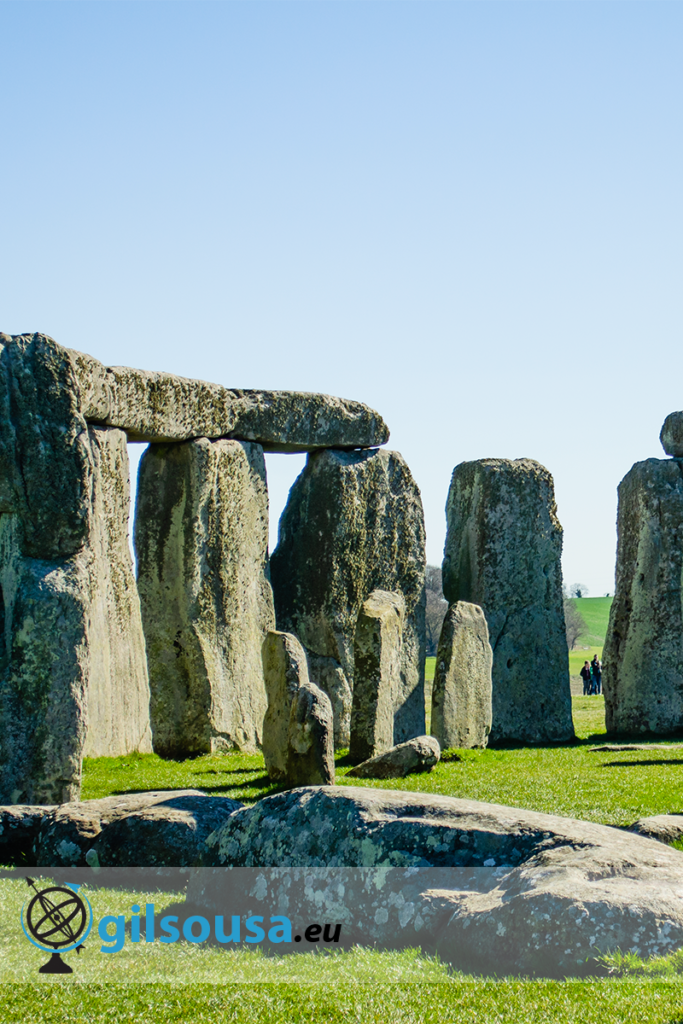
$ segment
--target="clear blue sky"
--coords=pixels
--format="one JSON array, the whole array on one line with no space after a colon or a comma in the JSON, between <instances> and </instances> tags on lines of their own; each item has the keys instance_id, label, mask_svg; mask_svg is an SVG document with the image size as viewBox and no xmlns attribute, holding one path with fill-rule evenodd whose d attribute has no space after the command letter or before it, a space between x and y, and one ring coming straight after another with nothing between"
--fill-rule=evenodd
<instances>
[{"instance_id":1,"label":"clear blue sky","mask_svg":"<svg viewBox=\"0 0 683 1024\"><path fill-rule=\"evenodd\" d=\"M617 483L636 459L664 457L657 438L665 414L683 407L681 326L683 5L676 3L373 3L124 3L4 3L0 4L3 80L0 96L0 329L12 333L39 330L110 363L162 369L236 386L322 391L367 401L383 414L422 491L427 520L429 561L440 563L445 531L444 508L451 471L462 460L491 456L536 458L553 472L565 541L565 580L585 582L595 596L613 588ZM273 512L278 515L302 459L268 457Z\"/></svg>"}]
</instances>

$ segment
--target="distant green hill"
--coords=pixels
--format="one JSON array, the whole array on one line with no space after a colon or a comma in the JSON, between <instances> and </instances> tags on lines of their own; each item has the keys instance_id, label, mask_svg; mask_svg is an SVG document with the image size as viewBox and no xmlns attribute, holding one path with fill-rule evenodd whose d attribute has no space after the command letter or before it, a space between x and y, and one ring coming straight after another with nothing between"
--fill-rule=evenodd
<instances>
[{"instance_id":1,"label":"distant green hill","mask_svg":"<svg viewBox=\"0 0 683 1024\"><path fill-rule=\"evenodd\" d=\"M579 639L576 646L603 647L608 625L609 615L613 597L586 598L573 599L573 603L578 609L586 624L586 631Z\"/></svg>"}]
</instances>

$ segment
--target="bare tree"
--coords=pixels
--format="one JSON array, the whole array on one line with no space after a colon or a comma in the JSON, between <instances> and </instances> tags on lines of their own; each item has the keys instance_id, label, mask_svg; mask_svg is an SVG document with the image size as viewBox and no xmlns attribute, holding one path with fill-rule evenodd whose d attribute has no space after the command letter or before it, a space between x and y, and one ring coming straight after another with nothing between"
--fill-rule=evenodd
<instances>
[{"instance_id":1,"label":"bare tree","mask_svg":"<svg viewBox=\"0 0 683 1024\"><path fill-rule=\"evenodd\" d=\"M441 569L437 566L427 565L426 570L426 640L427 656L436 656L439 638L444 618L448 608L448 604L443 595Z\"/></svg>"},{"instance_id":2,"label":"bare tree","mask_svg":"<svg viewBox=\"0 0 683 1024\"><path fill-rule=\"evenodd\" d=\"M569 586L569 596L572 598L584 598L588 596L589 590L583 583L574 583Z\"/></svg>"},{"instance_id":3,"label":"bare tree","mask_svg":"<svg viewBox=\"0 0 683 1024\"><path fill-rule=\"evenodd\" d=\"M578 609L572 599L564 598L563 604L565 620L567 643L570 650L574 648L580 636L586 631L587 627L585 622Z\"/></svg>"}]
</instances>

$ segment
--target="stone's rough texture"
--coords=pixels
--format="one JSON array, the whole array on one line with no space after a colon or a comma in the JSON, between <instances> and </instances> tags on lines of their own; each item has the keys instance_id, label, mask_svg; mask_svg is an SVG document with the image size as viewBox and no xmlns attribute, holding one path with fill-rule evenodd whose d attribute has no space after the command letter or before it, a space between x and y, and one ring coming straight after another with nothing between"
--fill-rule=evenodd
<instances>
[{"instance_id":1,"label":"stone's rough texture","mask_svg":"<svg viewBox=\"0 0 683 1024\"><path fill-rule=\"evenodd\" d=\"M352 691L347 678L341 666L335 659L319 656L306 651L308 662L309 677L328 695L332 706L334 726L334 743L335 749L348 748L350 741L350 722L352 706Z\"/></svg>"},{"instance_id":2,"label":"stone's rough texture","mask_svg":"<svg viewBox=\"0 0 683 1024\"><path fill-rule=\"evenodd\" d=\"M439 761L441 752L439 742L432 736L421 736L407 741L365 761L350 770L346 775L361 778L401 778L411 773L430 770Z\"/></svg>"},{"instance_id":3,"label":"stone's rough texture","mask_svg":"<svg viewBox=\"0 0 683 1024\"><path fill-rule=\"evenodd\" d=\"M54 804L79 798L82 755L122 755L134 750L150 751L149 696L140 614L127 539L128 497L128 463L124 433L91 427L87 432L93 473L90 485L87 545L75 556L57 561L44 561L23 556L21 517L13 514L0 515L0 585L5 623L4 642L0 650L0 799L7 802L28 801Z\"/></svg>"},{"instance_id":4,"label":"stone's rough texture","mask_svg":"<svg viewBox=\"0 0 683 1024\"><path fill-rule=\"evenodd\" d=\"M335 773L332 706L329 697L312 682L302 682L291 707L287 741L287 759L286 776L290 786L335 785Z\"/></svg>"},{"instance_id":5,"label":"stone's rough texture","mask_svg":"<svg viewBox=\"0 0 683 1024\"><path fill-rule=\"evenodd\" d=\"M89 540L90 558L90 592L87 643L90 663L87 690L87 726L82 756L118 756L132 751L151 752L152 746L149 712L150 694L139 598L136 586L128 536L129 504L129 468L126 437L121 430L90 428L89 433L94 468L92 526Z\"/></svg>"},{"instance_id":6,"label":"stone's rough texture","mask_svg":"<svg viewBox=\"0 0 683 1024\"><path fill-rule=\"evenodd\" d=\"M288 747L291 712L301 686L309 684L306 656L301 645L295 636L282 632L270 631L263 642L262 652L264 675L267 694L267 708L263 723L263 755L269 777L274 780L286 780L288 768Z\"/></svg>"},{"instance_id":7,"label":"stone's rough texture","mask_svg":"<svg viewBox=\"0 0 683 1024\"><path fill-rule=\"evenodd\" d=\"M394 725L394 713L400 699L401 689L402 634L405 615L405 603L402 595L375 589L360 608L356 629L354 645L354 682L351 721L349 758L356 763L364 761L393 747Z\"/></svg>"},{"instance_id":8,"label":"stone's rough texture","mask_svg":"<svg viewBox=\"0 0 683 1024\"><path fill-rule=\"evenodd\" d=\"M269 451L298 452L330 447L372 447L386 443L390 433L378 413L362 403L314 393L228 389L216 384L179 377L168 373L143 371L125 367L106 367L88 355L71 350L60 350L68 354L79 385L82 413L86 419L124 429L132 441L177 442L202 437L214 439L225 437L257 442Z\"/></svg>"},{"instance_id":9,"label":"stone's rough texture","mask_svg":"<svg viewBox=\"0 0 683 1024\"><path fill-rule=\"evenodd\" d=\"M267 579L268 502L263 451L258 445L227 440L198 440L182 444L149 446L140 463L135 528L138 580L152 696L150 710L155 751L164 756L180 756L225 749L255 749L260 743L266 696L261 657L263 637L274 624L271 589Z\"/></svg>"},{"instance_id":10,"label":"stone's rough texture","mask_svg":"<svg viewBox=\"0 0 683 1024\"><path fill-rule=\"evenodd\" d=\"M660 441L667 455L677 458L683 458L683 411L670 413L665 420L660 433Z\"/></svg>"},{"instance_id":11,"label":"stone's rough texture","mask_svg":"<svg viewBox=\"0 0 683 1024\"><path fill-rule=\"evenodd\" d=\"M485 616L479 606L460 600L448 609L443 625L438 646L432 695L431 729L442 748L486 747L491 726L492 712L492 653Z\"/></svg>"},{"instance_id":12,"label":"stone's rough texture","mask_svg":"<svg viewBox=\"0 0 683 1024\"><path fill-rule=\"evenodd\" d=\"M675 461L650 459L634 465L619 486L616 585L603 654L603 684L607 732L631 734L649 732L663 734L675 732L683 728L683 625L681 583L683 564L683 476L681 464Z\"/></svg>"},{"instance_id":13,"label":"stone's rough texture","mask_svg":"<svg viewBox=\"0 0 683 1024\"><path fill-rule=\"evenodd\" d=\"M354 673L354 641L357 618L364 600L376 589L402 593L406 603L402 641L401 686L395 715L394 742L399 742L424 732L425 564L423 511L419 491L404 461L398 453L382 450L359 452L326 451L310 455L305 468L293 486L281 521L278 547L270 560L278 626L297 635L308 652L315 656L335 659L352 688Z\"/></svg>"},{"instance_id":14,"label":"stone's rough texture","mask_svg":"<svg viewBox=\"0 0 683 1024\"><path fill-rule=\"evenodd\" d=\"M628 831L669 845L683 839L683 815L673 814L662 814L640 819L630 826Z\"/></svg>"},{"instance_id":15,"label":"stone's rough texture","mask_svg":"<svg viewBox=\"0 0 683 1024\"><path fill-rule=\"evenodd\" d=\"M26 806L0 807L0 849L5 863L60 867L83 866L92 862L104 866L145 866L164 865L187 866L197 864L204 855L204 840L225 822L229 815L242 806L239 802L223 797L209 797L197 790L131 794L81 802L63 804L57 808Z\"/></svg>"},{"instance_id":16,"label":"stone's rough texture","mask_svg":"<svg viewBox=\"0 0 683 1024\"><path fill-rule=\"evenodd\" d=\"M634 949L642 956L661 955L683 944L683 855L660 844L610 827L506 807L425 794L347 787L297 789L263 799L254 806L237 810L208 841L208 863L306 868L306 882L298 888L302 903L291 900L287 912L295 922L312 918L310 901L315 893L317 920L342 921L356 938L393 947L419 943L460 967L492 973L526 972L556 976L575 975L597 951ZM359 882L351 898L339 894L330 866L379 868L364 889ZM212 873L200 872L190 885L187 898L200 904ZM439 883L433 870L405 872L410 867L441 868ZM262 882L259 897L277 905ZM449 867L477 869L467 872L442 870Z\"/></svg>"},{"instance_id":17,"label":"stone's rough texture","mask_svg":"<svg viewBox=\"0 0 683 1024\"><path fill-rule=\"evenodd\" d=\"M87 425L79 407L79 391L75 372L67 352L44 334L14 336L0 335L0 512L17 513L20 523L19 543L22 555L38 559L57 560L71 557L85 545L90 529L91 495L93 468Z\"/></svg>"},{"instance_id":18,"label":"stone's rough texture","mask_svg":"<svg viewBox=\"0 0 683 1024\"><path fill-rule=\"evenodd\" d=\"M453 472L447 504L447 533L443 571L443 589L448 602L469 601L481 606L486 617L493 654L492 725L490 739L536 743L564 741L573 737L568 659L563 608L561 566L562 530L557 518L552 477L546 469L533 460L487 459L459 464Z\"/></svg>"}]
</instances>

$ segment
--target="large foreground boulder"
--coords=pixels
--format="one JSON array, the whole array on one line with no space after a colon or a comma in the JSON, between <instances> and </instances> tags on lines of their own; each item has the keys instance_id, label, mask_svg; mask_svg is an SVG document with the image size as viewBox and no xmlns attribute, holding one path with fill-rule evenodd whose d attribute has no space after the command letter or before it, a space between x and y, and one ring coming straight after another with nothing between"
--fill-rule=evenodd
<instances>
[{"instance_id":1,"label":"large foreground boulder","mask_svg":"<svg viewBox=\"0 0 683 1024\"><path fill-rule=\"evenodd\" d=\"M419 491L403 458L397 452L381 451L326 451L309 455L306 466L294 484L280 522L279 541L270 563L278 628L295 634L314 659L326 659L325 679L315 677L311 660L311 678L323 688L334 664L341 670L351 690L354 678L354 641L359 613L364 602L375 589L401 594L405 602L399 688L395 699L393 743L424 733L425 567L425 540L423 510ZM334 723L337 735L348 733L348 723ZM336 712L341 703L330 694Z\"/></svg>"},{"instance_id":2,"label":"large foreground boulder","mask_svg":"<svg viewBox=\"0 0 683 1024\"><path fill-rule=\"evenodd\" d=\"M151 688L150 714L155 752L163 756L178 757L231 748L254 750L261 744L263 720L267 705L261 653L264 636L274 625L272 593L267 578L268 502L264 454L259 445L229 440L210 441L205 438L176 445L151 445L141 459L136 504L135 535L139 589Z\"/></svg>"},{"instance_id":3,"label":"large foreground boulder","mask_svg":"<svg viewBox=\"0 0 683 1024\"><path fill-rule=\"evenodd\" d=\"M230 814L242 806L239 802L225 797L209 797L197 790L177 790L124 795L64 804L56 808L28 806L0 807L0 863L56 867L192 866L198 864L204 856L206 838L224 823Z\"/></svg>"},{"instance_id":4,"label":"large foreground boulder","mask_svg":"<svg viewBox=\"0 0 683 1024\"><path fill-rule=\"evenodd\" d=\"M635 464L619 485L618 495L616 587L603 654L603 685L607 731L614 734L673 733L683 730L683 619L681 581L683 566L683 465L680 461L649 459Z\"/></svg>"},{"instance_id":5,"label":"large foreground boulder","mask_svg":"<svg viewBox=\"0 0 683 1024\"><path fill-rule=\"evenodd\" d=\"M232 880L242 888L244 909L284 905L296 929L311 920L342 923L347 939L393 948L418 944L460 967L495 974L518 972L556 976L581 973L593 956L617 949L632 950L644 956L665 954L683 944L683 854L648 839L605 826L490 804L424 794L349 787L299 789L276 795L234 813L208 841L211 864L260 868L250 896L247 873ZM228 875L199 872L189 885L188 901L215 907L217 894Z\"/></svg>"},{"instance_id":6,"label":"large foreground boulder","mask_svg":"<svg viewBox=\"0 0 683 1024\"><path fill-rule=\"evenodd\" d=\"M450 604L463 600L481 606L486 617L493 655L491 740L514 740L530 743L565 742L574 736L562 589L561 559L562 529L557 518L552 475L535 460L485 459L460 464L453 472L447 503L447 534L443 567L443 592Z\"/></svg>"}]
</instances>

